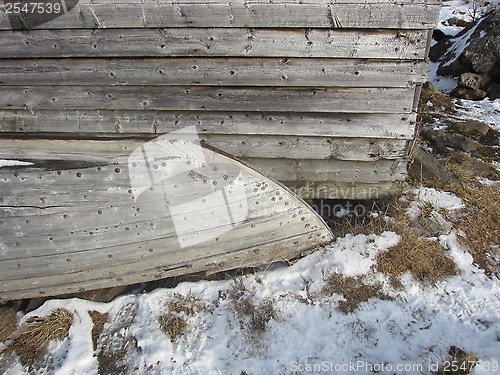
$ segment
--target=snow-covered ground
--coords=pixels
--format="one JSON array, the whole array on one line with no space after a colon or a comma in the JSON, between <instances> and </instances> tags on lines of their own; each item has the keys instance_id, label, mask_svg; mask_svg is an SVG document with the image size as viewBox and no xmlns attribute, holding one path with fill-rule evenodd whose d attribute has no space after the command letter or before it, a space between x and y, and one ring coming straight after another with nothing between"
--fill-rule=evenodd
<instances>
[{"instance_id":1,"label":"snow-covered ground","mask_svg":"<svg viewBox=\"0 0 500 375\"><path fill-rule=\"evenodd\" d=\"M22 322L34 315L43 316L60 307L75 313L75 318L67 339L51 345L51 361L56 370L39 370L43 374L97 374L97 360L93 353L91 337L92 321L87 311L109 312L111 322L132 304L138 306L134 322L120 331L122 335L134 337L138 349L132 351L127 361L136 374L286 374L313 373L360 374L430 374L440 365L446 364L449 347L456 346L479 357L479 363L471 374L498 374L500 358L499 282L491 279L473 264L471 255L457 243L456 233L451 231L437 238L460 269L460 275L445 279L434 286L423 286L407 275L402 278L403 290L392 289L386 276L374 271L375 256L399 242L399 236L391 231L378 235L347 235L326 248L309 255L292 265L241 277L244 293L256 306L266 303L272 304L275 314L263 332L256 332L240 322L234 300L227 297L236 286L235 281L204 281L180 284L172 289L158 289L152 292L122 296L110 303L97 303L80 300L50 300L37 310L23 317ZM329 296L322 293L325 281L332 272L348 276L363 276L365 284L382 283L384 292L394 300L372 299L362 304L353 313L345 314L337 308L342 295ZM179 295L196 300L201 307L194 315L184 315L190 327L187 333L172 343L161 330L156 318L167 312L167 301L178 299ZM417 201L432 203L436 209L458 210L464 207L457 196L427 188L410 190ZM8 370L6 374L20 374L23 370L19 364Z\"/></svg>"},{"instance_id":2,"label":"snow-covered ground","mask_svg":"<svg viewBox=\"0 0 500 375\"><path fill-rule=\"evenodd\" d=\"M216 281L184 282L174 288L134 293L120 297L109 303L97 303L76 299L64 300L52 299L36 310L20 318L22 323L33 316L44 316L60 306L75 314L67 340L50 343L48 365L34 373L66 375L97 375L98 361L94 354L91 337L92 323L88 310L110 313L104 331L131 306L136 306L134 322L118 330L121 336L133 338L126 361L132 374L147 374L309 374L430 374L449 359L448 350L453 345L475 355L480 359L470 374L500 374L500 290L498 279L490 278L475 265L467 249L458 243L456 231L452 229L436 238L460 270L459 275L447 278L434 285L422 285L408 274L402 277L402 290L393 289L387 276L375 271L375 257L400 241L396 233L348 235L291 265L243 276L236 281ZM391 300L370 299L353 312L346 314L338 309L342 296L338 294L328 295L322 291L330 274L362 277L365 284L380 283ZM198 307L194 314L182 315L189 325L188 332L173 342L161 331L157 317L168 312L167 303L180 297L195 298ZM416 215L422 202L431 203L434 209L454 211L463 209L463 203L454 195L428 188L412 188L408 190L411 211ZM236 287L243 291L243 297L251 300L253 305L272 304L275 313L267 321L266 330L256 332L238 312L234 299L229 297ZM474 117L500 127L498 101L464 102L464 116ZM461 1L444 2L441 20L456 16L468 5ZM18 362L8 368L6 374L15 375L26 372ZM431 70L430 78L445 92L445 80L438 81ZM459 32L446 26L445 33Z\"/></svg>"}]
</instances>

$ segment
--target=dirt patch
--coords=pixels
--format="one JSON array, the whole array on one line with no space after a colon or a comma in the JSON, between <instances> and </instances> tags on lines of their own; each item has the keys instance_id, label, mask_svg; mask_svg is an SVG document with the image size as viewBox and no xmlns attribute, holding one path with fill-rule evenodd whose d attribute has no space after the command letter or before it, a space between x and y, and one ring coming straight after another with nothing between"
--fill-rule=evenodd
<instances>
[{"instance_id":1,"label":"dirt patch","mask_svg":"<svg viewBox=\"0 0 500 375\"><path fill-rule=\"evenodd\" d=\"M64 340L67 336L73 321L73 314L64 309L60 308L55 310L49 315L45 317L35 317L28 319L24 325L20 327L18 331L14 333L12 341L5 350L15 352L18 356L23 366L32 366L44 353L46 347L49 342L55 340Z\"/></svg>"},{"instance_id":2,"label":"dirt patch","mask_svg":"<svg viewBox=\"0 0 500 375\"><path fill-rule=\"evenodd\" d=\"M322 293L327 295L338 294L342 295L346 300L339 301L338 309L343 313L346 314L354 312L359 306L361 303L366 302L372 298L377 298L383 300L392 300L392 298L381 292L381 285L368 285L363 283L361 278L355 278L337 274L331 274L325 281L322 291Z\"/></svg>"}]
</instances>

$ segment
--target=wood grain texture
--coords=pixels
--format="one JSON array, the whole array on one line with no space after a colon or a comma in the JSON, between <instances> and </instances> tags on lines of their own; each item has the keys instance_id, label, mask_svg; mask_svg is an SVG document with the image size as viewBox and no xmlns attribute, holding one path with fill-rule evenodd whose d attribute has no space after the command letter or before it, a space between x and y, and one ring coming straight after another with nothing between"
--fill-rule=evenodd
<instances>
[{"instance_id":1,"label":"wood grain texture","mask_svg":"<svg viewBox=\"0 0 500 375\"><path fill-rule=\"evenodd\" d=\"M398 159L404 157L407 140L401 139L383 139L292 136L211 135L200 135L200 138L209 144L237 157L252 158L328 159L364 161L373 161L383 159ZM85 140L54 140L36 139L30 140L8 139L0 139L0 158L7 159L36 160L70 160L104 162L127 156L144 142L139 140L109 140L105 141Z\"/></svg>"},{"instance_id":2,"label":"wood grain texture","mask_svg":"<svg viewBox=\"0 0 500 375\"><path fill-rule=\"evenodd\" d=\"M50 86L67 85L142 85L243 86L298 87L409 87L416 83L426 82L427 72L427 64L422 61L415 62L407 61L402 62L352 59L329 59L323 58L313 59L295 58L287 59L265 58L164 58L140 59L136 58L124 59L6 59L0 60L0 85L46 85Z\"/></svg>"},{"instance_id":3,"label":"wood grain texture","mask_svg":"<svg viewBox=\"0 0 500 375\"><path fill-rule=\"evenodd\" d=\"M402 30L306 29L272 29L214 28L208 29L192 28L146 29L78 29L56 30L31 30L23 33L7 31L0 32L0 48L3 58L87 57L150 57L169 56L256 57L306 57L400 59L424 59L427 41L427 30Z\"/></svg>"},{"instance_id":4,"label":"wood grain texture","mask_svg":"<svg viewBox=\"0 0 500 375\"><path fill-rule=\"evenodd\" d=\"M132 196L130 181L135 172L132 165L121 162L86 168L59 170L43 170L35 168L1 168L0 175L9 191L0 208L0 233L2 241L2 252L0 256L0 299L27 298L43 294L48 295L145 281L188 272L214 272L242 266L264 264L297 256L303 252L332 241L332 235L322 220L300 200L278 184L230 158L205 150L209 171L215 165L229 165L234 171L235 179L230 178L221 188L200 192L192 189L203 183L194 181L187 172L178 179L159 181L139 196ZM200 215L213 215L217 218L229 209L228 202L246 204L246 214L243 221L234 223L232 217L219 222L200 219ZM206 213L199 204L183 205L180 211L174 209L184 197L191 199L186 202L211 196L206 194L218 193L223 189L228 196L226 200L208 200ZM218 233L200 242L181 248L183 236L198 235L205 233ZM193 224L193 232L178 233L176 220L186 220ZM171 184L180 193L175 195L175 203L167 201L165 194L171 193ZM87 195L79 205L82 184ZM49 197L57 203L46 207L45 197ZM243 188L244 195L233 196L234 190Z\"/></svg>"},{"instance_id":5,"label":"wood grain texture","mask_svg":"<svg viewBox=\"0 0 500 375\"><path fill-rule=\"evenodd\" d=\"M385 198L392 195L398 194L401 190L401 182L391 180L386 182L374 183L359 182L355 183L343 183L334 181L330 182L314 181L283 181L284 184L305 199L333 199L366 200L376 200Z\"/></svg>"},{"instance_id":6,"label":"wood grain texture","mask_svg":"<svg viewBox=\"0 0 500 375\"><path fill-rule=\"evenodd\" d=\"M329 28L341 27L348 28L382 28L415 29L433 28L440 5L435 1L396 1L392 0L382 1L309 1L305 2L277 1L270 2L258 1L219 1L215 2L169 1L141 0L143 1L103 0L98 1L88 0L80 0L76 7L69 12L51 21L35 27L39 29L96 28L205 27L296 27ZM0 5L0 30L9 30L13 26Z\"/></svg>"},{"instance_id":7,"label":"wood grain texture","mask_svg":"<svg viewBox=\"0 0 500 375\"><path fill-rule=\"evenodd\" d=\"M262 173L280 181L299 181L302 183L320 183L324 182L349 183L354 185L358 183L380 183L388 181L402 181L406 176L406 162L404 159L390 160L381 160L368 162L364 161L324 160L313 160L303 159L297 160L287 159L243 158L243 161L247 162Z\"/></svg>"},{"instance_id":8,"label":"wood grain texture","mask_svg":"<svg viewBox=\"0 0 500 375\"><path fill-rule=\"evenodd\" d=\"M302 136L355 137L409 139L413 137L416 118L416 114L369 114L337 113L298 113L254 112L190 112L123 110L115 111L103 110L0 110L0 133L63 133L94 137L107 137L126 136L142 134L153 135L171 132L189 126L195 126L200 134L294 135Z\"/></svg>"},{"instance_id":9,"label":"wood grain texture","mask_svg":"<svg viewBox=\"0 0 500 375\"><path fill-rule=\"evenodd\" d=\"M52 109L56 110L79 109L152 110L190 110L213 111L264 111L287 112L327 112L360 113L412 113L414 88L321 88L317 89L301 88L251 88L172 86L56 86L52 87L42 86L3 86L0 98L0 109Z\"/></svg>"}]
</instances>

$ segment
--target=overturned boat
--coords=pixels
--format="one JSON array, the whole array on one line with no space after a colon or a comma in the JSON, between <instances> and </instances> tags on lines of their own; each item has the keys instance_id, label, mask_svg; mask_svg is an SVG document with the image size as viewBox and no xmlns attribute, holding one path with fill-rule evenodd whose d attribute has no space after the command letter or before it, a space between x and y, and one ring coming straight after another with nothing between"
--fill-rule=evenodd
<instances>
[{"instance_id":1,"label":"overturned boat","mask_svg":"<svg viewBox=\"0 0 500 375\"><path fill-rule=\"evenodd\" d=\"M56 295L142 282L196 272L212 273L242 267L257 266L293 258L332 240L332 234L317 213L284 186L222 152L199 142L195 127L191 127L164 135L148 142L140 142L128 155L111 160L82 149L75 143L71 160L24 160L27 165L0 168L1 191L0 220L0 298L4 300Z\"/></svg>"}]
</instances>

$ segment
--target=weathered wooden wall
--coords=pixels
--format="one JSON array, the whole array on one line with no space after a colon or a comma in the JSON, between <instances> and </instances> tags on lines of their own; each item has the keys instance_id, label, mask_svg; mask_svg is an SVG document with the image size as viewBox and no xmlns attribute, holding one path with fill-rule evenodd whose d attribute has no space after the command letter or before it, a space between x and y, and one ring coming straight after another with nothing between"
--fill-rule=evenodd
<instances>
[{"instance_id":1,"label":"weathered wooden wall","mask_svg":"<svg viewBox=\"0 0 500 375\"><path fill-rule=\"evenodd\" d=\"M209 143L239 157L300 191L304 196L336 198L376 198L388 193L395 182L403 179L405 174L405 146L413 136L417 87L425 80L427 47L440 5L438 0L310 0L306 1L222 0L135 1L129 0L82 0L67 14L29 30L13 30L4 6L0 4L0 158L91 160L129 154L140 141L134 138L145 139L190 125L196 125L201 137Z\"/></svg>"}]
</instances>

